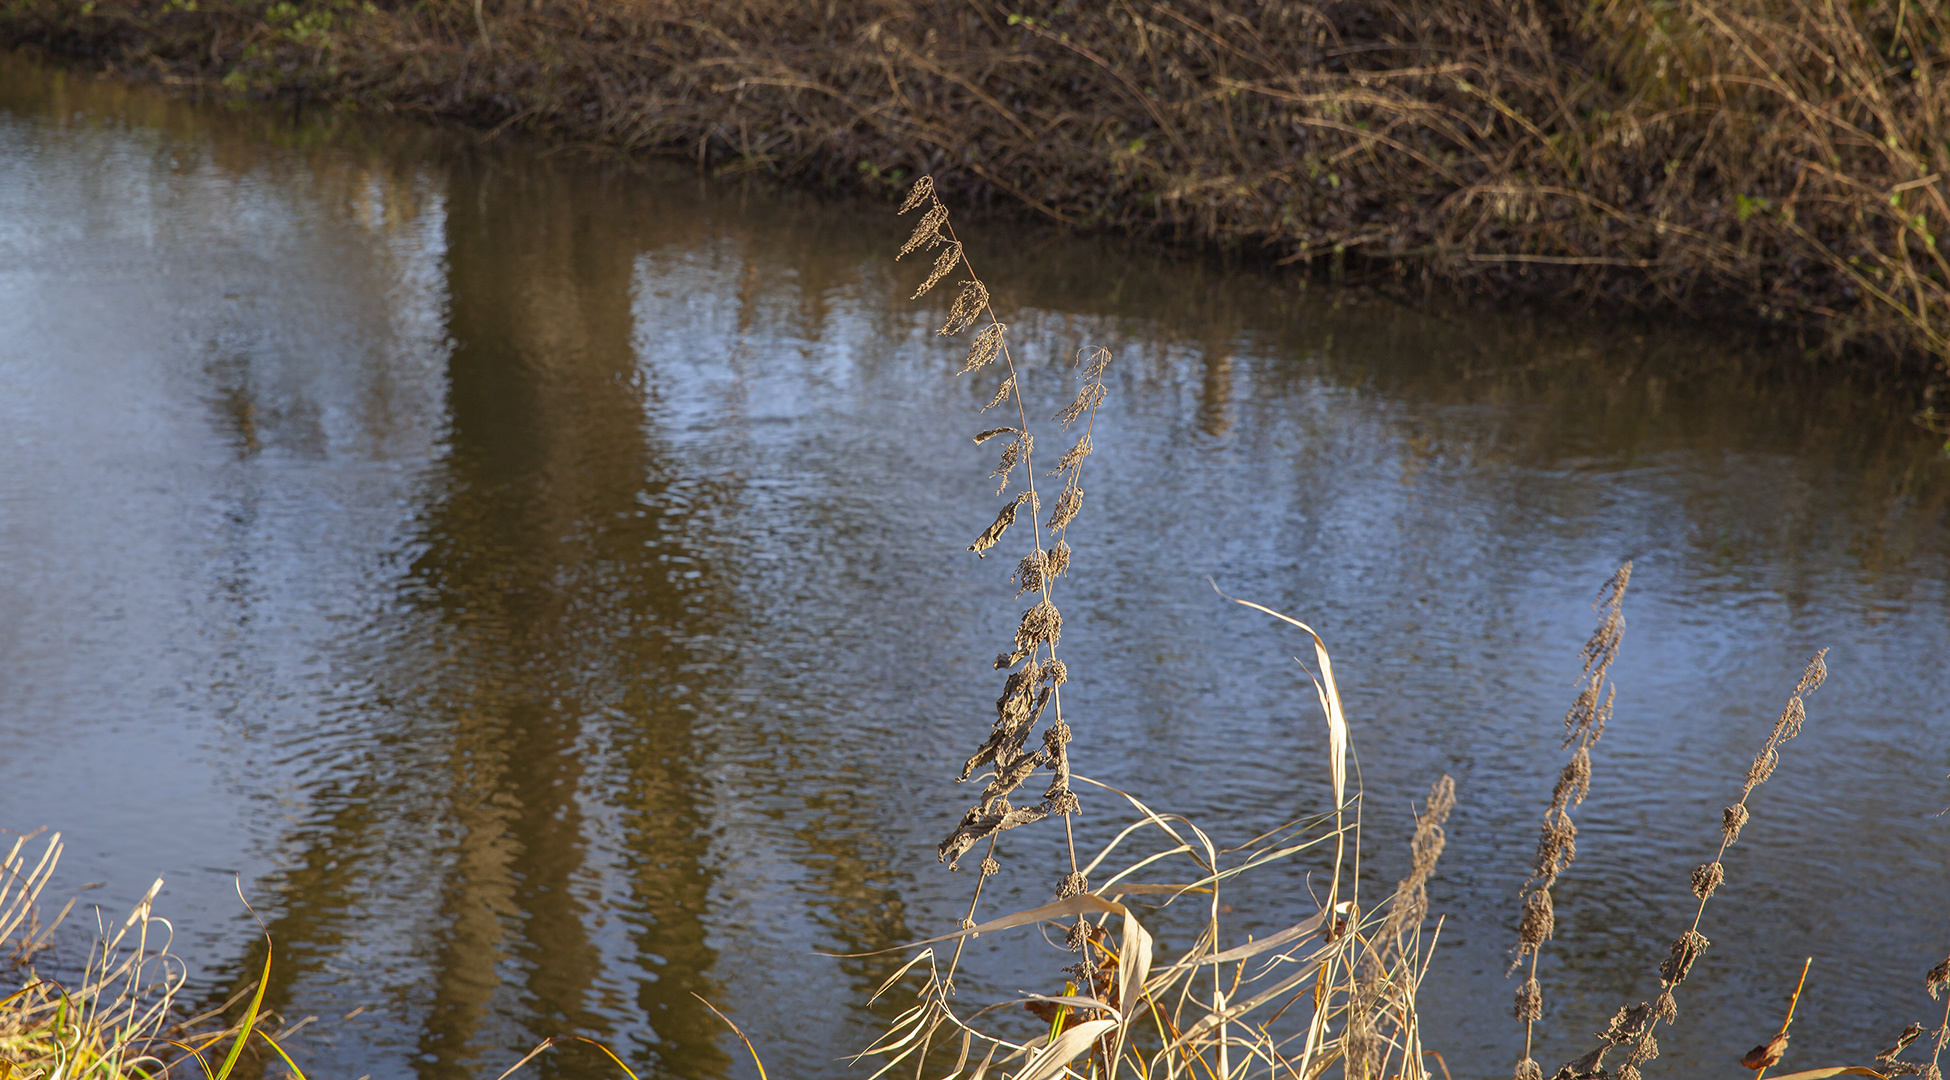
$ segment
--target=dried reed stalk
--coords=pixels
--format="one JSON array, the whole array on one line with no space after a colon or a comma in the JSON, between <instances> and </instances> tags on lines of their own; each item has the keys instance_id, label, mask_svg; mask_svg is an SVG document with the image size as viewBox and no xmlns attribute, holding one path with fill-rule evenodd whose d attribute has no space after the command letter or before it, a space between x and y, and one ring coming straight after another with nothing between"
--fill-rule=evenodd
<instances>
[{"instance_id":1,"label":"dried reed stalk","mask_svg":"<svg viewBox=\"0 0 1950 1080\"><path fill-rule=\"evenodd\" d=\"M1724 809L1721 831L1721 842L1713 860L1695 869L1691 876L1692 890L1698 901L1692 924L1671 943L1668 957L1659 965L1660 991L1653 1001L1622 1007L1599 1036L1601 1043L1589 1053L1560 1067L1551 1080L1593 1080L1610 1075L1603 1068L1604 1056L1615 1047L1630 1046L1626 1059L1616 1074L1617 1080L1639 1080L1641 1065L1660 1055L1655 1033L1659 1023L1674 1023L1679 1011L1672 991L1687 978L1696 962L1712 943L1699 931L1707 903L1725 879L1723 858L1750 819L1748 801L1753 791L1770 777L1779 763L1779 747L1800 734L1806 717L1804 699L1826 680L1825 648L1810 659L1787 704L1746 773L1738 800Z\"/></svg>"},{"instance_id":2,"label":"dried reed stalk","mask_svg":"<svg viewBox=\"0 0 1950 1080\"><path fill-rule=\"evenodd\" d=\"M1601 618L1581 653L1583 665L1578 696L1564 718L1565 735L1561 749L1577 748L1561 771L1544 818L1533 870L1522 891L1519 936L1512 972L1529 956L1531 969L1515 996L1515 1014L1525 1027L1525 1053L1513 1072L1516 1080L1542 1080L1541 1068L1532 1056L1534 1027L1541 1015L1542 997L1536 969L1544 942L1554 936L1555 918L1551 889L1575 857L1577 829L1570 812L1588 795L1592 772L1590 750L1601 738L1615 701L1616 685L1608 683L1608 672L1618 653L1625 626L1621 605L1634 564L1626 562L1603 584L1592 607Z\"/></svg>"}]
</instances>

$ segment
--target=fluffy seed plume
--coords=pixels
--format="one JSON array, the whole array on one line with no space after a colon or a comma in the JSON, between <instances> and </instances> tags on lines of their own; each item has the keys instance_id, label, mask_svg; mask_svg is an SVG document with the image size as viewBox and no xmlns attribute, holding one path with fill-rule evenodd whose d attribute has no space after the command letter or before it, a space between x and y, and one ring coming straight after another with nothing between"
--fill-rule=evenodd
<instances>
[{"instance_id":1,"label":"fluffy seed plume","mask_svg":"<svg viewBox=\"0 0 1950 1080\"><path fill-rule=\"evenodd\" d=\"M978 331L970 346L964 366L958 374L965 374L992 363L999 354L1003 343L1006 324L998 322L991 322ZM1002 390L998 392L997 399L982 411L994 406L1014 383L1012 375Z\"/></svg>"},{"instance_id":2,"label":"fluffy seed plume","mask_svg":"<svg viewBox=\"0 0 1950 1080\"><path fill-rule=\"evenodd\" d=\"M1672 943L1667 959L1661 962L1659 969L1660 976L1668 987L1678 985L1687 978L1693 965L1712 943L1696 930L1688 930Z\"/></svg>"},{"instance_id":3,"label":"fluffy seed plume","mask_svg":"<svg viewBox=\"0 0 1950 1080\"><path fill-rule=\"evenodd\" d=\"M940 336L951 336L969 328L989 304L987 287L979 280L971 279L963 283L942 326L936 333Z\"/></svg>"}]
</instances>

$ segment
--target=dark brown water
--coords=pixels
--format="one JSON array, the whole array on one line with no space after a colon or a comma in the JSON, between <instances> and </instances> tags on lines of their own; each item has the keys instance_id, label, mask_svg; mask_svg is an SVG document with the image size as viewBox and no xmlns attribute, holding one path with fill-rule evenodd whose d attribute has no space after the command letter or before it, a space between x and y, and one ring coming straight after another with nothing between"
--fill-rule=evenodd
<instances>
[{"instance_id":1,"label":"dark brown water","mask_svg":"<svg viewBox=\"0 0 1950 1080\"><path fill-rule=\"evenodd\" d=\"M189 106L8 61L0 71L0 826L60 828L70 841L62 883L117 917L157 874L201 999L227 998L264 955L235 883L265 915L278 949L271 1005L314 1022L296 1042L313 1077L490 1078L546 1034L587 1033L659 1077L752 1074L693 992L725 1004L783 1077L866 1076L837 1059L877 1030L863 1000L889 963L827 959L951 927L970 884L932 856L969 796L949 780L985 730L996 681L987 664L1017 613L1000 564L963 550L992 513L973 412L989 390L950 377L958 357L927 335L939 306L904 299L922 270L890 261L905 230L883 210L654 169L634 172L402 129ZM978 222L965 226L1047 413L1065 392L1058 363L1084 342L1117 352L1064 612L1077 766L1238 840L1325 804L1324 732L1288 635L1215 597L1206 578L1312 621L1334 647L1369 801L1367 859L1384 880L1405 863L1409 802L1446 770L1461 795L1433 902L1449 919L1424 1001L1428 1039L1458 1076L1505 1076L1521 1042L1504 976L1521 885L1598 583L1636 559L1618 694L1545 968L1548 1064L1567 1058L1627 995L1648 995L1665 944L1691 917L1686 871L1711 855L1719 814L1811 651L1829 646L1832 677L1766 788L1703 929L1713 941L1652 1076L1723 1072L1774 1027L1803 956L1816 958L1789 1066L1862 1061L1932 1007L1920 979L1950 946L1950 730L1949 459L1890 399L1690 331L1424 310L1204 263ZM1011 943L976 950L967 996L1042 990L1061 961ZM1047 896L1055 838L1011 833L998 905ZM1299 866L1242 895L1237 918L1269 928L1306 914ZM536 1066L549 1075L610 1076L595 1053L566 1050ZM1086 833L1117 823L1100 799Z\"/></svg>"}]
</instances>

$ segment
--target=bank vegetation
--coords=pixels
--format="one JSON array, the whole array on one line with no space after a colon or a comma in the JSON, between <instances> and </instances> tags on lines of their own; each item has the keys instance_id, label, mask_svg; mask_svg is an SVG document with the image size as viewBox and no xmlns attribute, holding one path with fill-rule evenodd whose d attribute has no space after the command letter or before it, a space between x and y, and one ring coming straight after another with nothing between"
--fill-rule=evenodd
<instances>
[{"instance_id":1,"label":"bank vegetation","mask_svg":"<svg viewBox=\"0 0 1950 1080\"><path fill-rule=\"evenodd\" d=\"M895 188L924 171L957 198L1016 203L1059 223L1247 249L1330 273L1357 267L1496 293L1540 293L1663 310L1745 314L1795 331L1813 358L1862 347L1920 370L1950 358L1950 267L1938 242L1950 220L1950 12L1918 0L1123 0L1089 4L985 0L0 0L0 40L176 83L310 103L436 116L629 151L684 153L715 169Z\"/></svg>"}]
</instances>

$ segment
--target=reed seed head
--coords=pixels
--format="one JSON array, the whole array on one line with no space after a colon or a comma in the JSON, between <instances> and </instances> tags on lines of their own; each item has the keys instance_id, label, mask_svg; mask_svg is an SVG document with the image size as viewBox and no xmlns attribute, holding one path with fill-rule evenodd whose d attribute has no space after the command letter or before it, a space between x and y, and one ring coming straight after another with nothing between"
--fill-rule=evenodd
<instances>
[{"instance_id":1,"label":"reed seed head","mask_svg":"<svg viewBox=\"0 0 1950 1080\"><path fill-rule=\"evenodd\" d=\"M940 336L951 336L970 327L989 303L989 296L986 287L981 281L971 278L963 283L942 326L936 333Z\"/></svg>"},{"instance_id":2,"label":"reed seed head","mask_svg":"<svg viewBox=\"0 0 1950 1080\"><path fill-rule=\"evenodd\" d=\"M1100 404L1107 393L1105 386L1101 382L1091 381L1085 384L1069 404L1054 417L1066 427Z\"/></svg>"},{"instance_id":3,"label":"reed seed head","mask_svg":"<svg viewBox=\"0 0 1950 1080\"><path fill-rule=\"evenodd\" d=\"M1088 891L1088 879L1082 872L1072 872L1064 875L1060 882L1057 894L1058 900L1082 894Z\"/></svg>"},{"instance_id":4,"label":"reed seed head","mask_svg":"<svg viewBox=\"0 0 1950 1080\"><path fill-rule=\"evenodd\" d=\"M1724 879L1724 869L1722 863L1718 860L1695 868L1691 875L1691 884L1693 893L1702 900L1710 898Z\"/></svg>"},{"instance_id":5,"label":"reed seed head","mask_svg":"<svg viewBox=\"0 0 1950 1080\"><path fill-rule=\"evenodd\" d=\"M981 875L985 877L999 874L1001 869L999 862L992 857L985 857L980 864L979 870Z\"/></svg>"},{"instance_id":6,"label":"reed seed head","mask_svg":"<svg viewBox=\"0 0 1950 1080\"><path fill-rule=\"evenodd\" d=\"M1767 780L1778 765L1779 755L1771 741L1756 757L1745 778L1745 788L1749 791Z\"/></svg>"},{"instance_id":7,"label":"reed seed head","mask_svg":"<svg viewBox=\"0 0 1950 1080\"><path fill-rule=\"evenodd\" d=\"M1554 908L1548 888L1534 887L1524 895L1519 926L1518 956L1533 953L1554 934Z\"/></svg>"},{"instance_id":8,"label":"reed seed head","mask_svg":"<svg viewBox=\"0 0 1950 1080\"><path fill-rule=\"evenodd\" d=\"M1057 466L1049 471L1048 475L1053 476L1077 467L1092 451L1090 436L1086 433L1059 460Z\"/></svg>"},{"instance_id":9,"label":"reed seed head","mask_svg":"<svg viewBox=\"0 0 1950 1080\"><path fill-rule=\"evenodd\" d=\"M1062 619L1059 610L1047 600L1042 600L1023 613L1014 640L1017 648L1032 650L1039 645L1054 646L1060 638Z\"/></svg>"},{"instance_id":10,"label":"reed seed head","mask_svg":"<svg viewBox=\"0 0 1950 1080\"><path fill-rule=\"evenodd\" d=\"M897 213L903 215L911 211L926 202L933 200L934 194L934 186L931 175L923 175L912 184L905 200Z\"/></svg>"},{"instance_id":11,"label":"reed seed head","mask_svg":"<svg viewBox=\"0 0 1950 1080\"><path fill-rule=\"evenodd\" d=\"M1063 685L1068 682L1067 673L1067 666L1060 660L1052 658L1042 668L1043 673L1042 678L1045 683L1053 687ZM1067 732L1068 728L1064 727L1063 731Z\"/></svg>"},{"instance_id":12,"label":"reed seed head","mask_svg":"<svg viewBox=\"0 0 1950 1080\"><path fill-rule=\"evenodd\" d=\"M1670 1025L1677 1020L1678 1012L1676 1001L1667 987L1655 998L1653 1004L1654 1014L1660 1022Z\"/></svg>"},{"instance_id":13,"label":"reed seed head","mask_svg":"<svg viewBox=\"0 0 1950 1080\"><path fill-rule=\"evenodd\" d=\"M1071 551L1066 542L1060 540L1046 551L1044 570L1047 577L1052 580L1066 573L1070 561Z\"/></svg>"},{"instance_id":14,"label":"reed seed head","mask_svg":"<svg viewBox=\"0 0 1950 1080\"><path fill-rule=\"evenodd\" d=\"M929 275L911 296L910 300L918 299L929 291L950 273L960 261L963 247L958 243L950 241L937 257Z\"/></svg>"},{"instance_id":15,"label":"reed seed head","mask_svg":"<svg viewBox=\"0 0 1950 1080\"><path fill-rule=\"evenodd\" d=\"M917 223L914 230L897 254L897 259L916 250L929 250L945 241L939 230L948 220L948 209L943 205L936 201Z\"/></svg>"},{"instance_id":16,"label":"reed seed head","mask_svg":"<svg viewBox=\"0 0 1950 1080\"><path fill-rule=\"evenodd\" d=\"M1540 889L1548 890L1558 876L1575 858L1577 829L1571 818L1562 808L1553 806L1547 813L1540 832L1534 876Z\"/></svg>"},{"instance_id":17,"label":"reed seed head","mask_svg":"<svg viewBox=\"0 0 1950 1080\"><path fill-rule=\"evenodd\" d=\"M958 374L965 374L992 363L1000 353L1003 343L1006 324L998 322L991 322L978 331L970 346L964 366ZM1013 386L1014 380L1012 375L1005 383L1003 389L998 391L996 400L983 409L991 408L1002 399ZM955 253L959 255L959 244Z\"/></svg>"},{"instance_id":18,"label":"reed seed head","mask_svg":"<svg viewBox=\"0 0 1950 1080\"><path fill-rule=\"evenodd\" d=\"M1531 1023L1541 1019L1541 986L1534 977L1529 977L1521 984L1515 996L1514 1011L1515 1018L1520 1022Z\"/></svg>"},{"instance_id":19,"label":"reed seed head","mask_svg":"<svg viewBox=\"0 0 1950 1080\"><path fill-rule=\"evenodd\" d=\"M1543 1074L1540 1065L1533 1059L1526 1057L1517 1063L1513 1075L1513 1080L1543 1080Z\"/></svg>"},{"instance_id":20,"label":"reed seed head","mask_svg":"<svg viewBox=\"0 0 1950 1080\"><path fill-rule=\"evenodd\" d=\"M1603 1058L1612 1047L1607 1043L1579 1058L1565 1064L1553 1075L1552 1080L1608 1080L1608 1075L1603 1067Z\"/></svg>"},{"instance_id":21,"label":"reed seed head","mask_svg":"<svg viewBox=\"0 0 1950 1080\"><path fill-rule=\"evenodd\" d=\"M1003 403L1014 389L1016 380L1014 375L1010 375L1000 386L987 404L982 407L981 412L986 412Z\"/></svg>"},{"instance_id":22,"label":"reed seed head","mask_svg":"<svg viewBox=\"0 0 1950 1080\"><path fill-rule=\"evenodd\" d=\"M1553 805L1559 807L1578 806L1588 795L1591 776L1591 760L1587 746L1580 746L1563 768L1553 794Z\"/></svg>"},{"instance_id":23,"label":"reed seed head","mask_svg":"<svg viewBox=\"0 0 1950 1080\"><path fill-rule=\"evenodd\" d=\"M1659 971L1662 979L1668 988L1679 984L1687 978L1693 965L1712 943L1696 930L1688 930L1672 943L1668 958L1660 964Z\"/></svg>"},{"instance_id":24,"label":"reed seed head","mask_svg":"<svg viewBox=\"0 0 1950 1080\"><path fill-rule=\"evenodd\" d=\"M1636 1065L1659 1058L1661 1051L1652 1029L1648 1026L1639 1036L1626 1067L1635 1069Z\"/></svg>"},{"instance_id":25,"label":"reed seed head","mask_svg":"<svg viewBox=\"0 0 1950 1080\"><path fill-rule=\"evenodd\" d=\"M1033 436L1026 432L1017 432L1015 436L1005 448L994 471L990 474L990 478L999 478L997 495L1007 487L1014 468L1026 459L1033 448ZM1033 499L1033 495L1026 491L1019 497L1026 500Z\"/></svg>"},{"instance_id":26,"label":"reed seed head","mask_svg":"<svg viewBox=\"0 0 1950 1080\"><path fill-rule=\"evenodd\" d=\"M1820 687L1825 681L1826 676L1825 657L1828 649L1824 648L1812 657L1796 687L1795 696L1800 697L1812 692Z\"/></svg>"},{"instance_id":27,"label":"reed seed head","mask_svg":"<svg viewBox=\"0 0 1950 1080\"><path fill-rule=\"evenodd\" d=\"M1800 734L1806 715L1802 698L1797 696L1790 699L1782 715L1777 721L1773 733L1773 741L1778 744L1794 738Z\"/></svg>"},{"instance_id":28,"label":"reed seed head","mask_svg":"<svg viewBox=\"0 0 1950 1080\"><path fill-rule=\"evenodd\" d=\"M1653 1014L1653 1005L1642 1002L1636 1005L1621 1007L1608 1023L1606 1028L1594 1036L1612 1045L1622 1045L1633 1042L1648 1031Z\"/></svg>"},{"instance_id":29,"label":"reed seed head","mask_svg":"<svg viewBox=\"0 0 1950 1080\"><path fill-rule=\"evenodd\" d=\"M1068 949L1073 952L1082 952L1091 939L1087 923L1080 921L1071 927L1066 936L1065 942Z\"/></svg>"},{"instance_id":30,"label":"reed seed head","mask_svg":"<svg viewBox=\"0 0 1950 1080\"><path fill-rule=\"evenodd\" d=\"M985 557L986 551L995 546L1006 532L1015 522L1017 508L1024 499L1019 498L1006 505L987 529L969 546L968 550L977 553L979 557Z\"/></svg>"},{"instance_id":31,"label":"reed seed head","mask_svg":"<svg viewBox=\"0 0 1950 1080\"><path fill-rule=\"evenodd\" d=\"M1743 803L1737 803L1726 807L1723 812L1723 836L1725 844L1730 845L1738 841L1742 829L1749 819L1749 812Z\"/></svg>"},{"instance_id":32,"label":"reed seed head","mask_svg":"<svg viewBox=\"0 0 1950 1080\"><path fill-rule=\"evenodd\" d=\"M1083 493L1081 488L1073 484L1064 488L1058 498L1046 526L1053 531L1063 530L1074 520L1080 510Z\"/></svg>"},{"instance_id":33,"label":"reed seed head","mask_svg":"<svg viewBox=\"0 0 1950 1080\"><path fill-rule=\"evenodd\" d=\"M1950 958L1946 958L1943 962L1930 969L1926 976L1926 987L1933 1000L1938 999L1947 986L1950 986Z\"/></svg>"}]
</instances>

